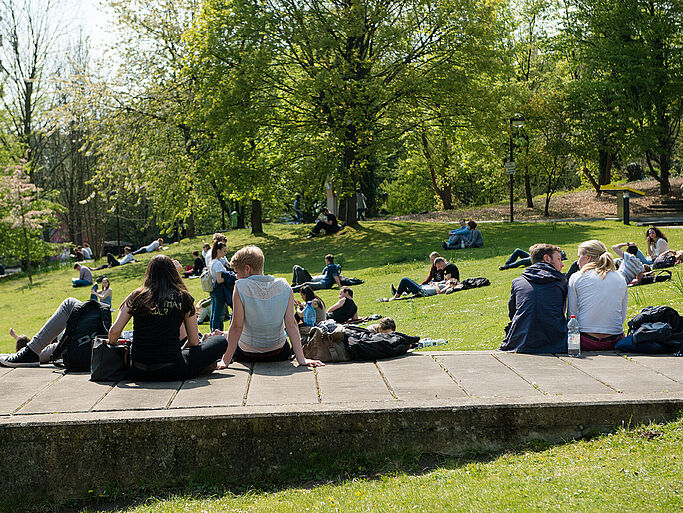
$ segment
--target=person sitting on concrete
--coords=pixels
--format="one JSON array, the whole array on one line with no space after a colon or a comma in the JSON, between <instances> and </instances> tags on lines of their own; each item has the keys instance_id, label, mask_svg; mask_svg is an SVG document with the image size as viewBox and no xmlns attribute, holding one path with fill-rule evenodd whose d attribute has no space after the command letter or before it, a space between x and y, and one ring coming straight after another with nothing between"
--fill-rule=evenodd
<instances>
[{"instance_id":1,"label":"person sitting on concrete","mask_svg":"<svg viewBox=\"0 0 683 513\"><path fill-rule=\"evenodd\" d=\"M349 287L341 287L339 294L339 300L327 310L327 318L333 320L339 324L345 323L351 320L355 320L359 319L357 306L353 300L353 290Z\"/></svg>"},{"instance_id":2,"label":"person sitting on concrete","mask_svg":"<svg viewBox=\"0 0 683 513\"><path fill-rule=\"evenodd\" d=\"M159 238L146 246L144 246L133 252L133 255L144 253L150 253L161 249L162 245L164 241L163 238Z\"/></svg>"},{"instance_id":3,"label":"person sitting on concrete","mask_svg":"<svg viewBox=\"0 0 683 513\"><path fill-rule=\"evenodd\" d=\"M431 282L439 282L444 280L442 272L438 269L434 263L437 258L440 258L440 254L435 251L428 256L432 264L430 270L428 277L420 285L425 285Z\"/></svg>"},{"instance_id":4,"label":"person sitting on concrete","mask_svg":"<svg viewBox=\"0 0 683 513\"><path fill-rule=\"evenodd\" d=\"M208 336L200 343L194 302L181 277L182 266L178 262L160 254L153 257L148 264L142 286L133 291L123 303L116 320L109 331L109 344L116 345L127 323L134 319L133 338L130 349L130 375L132 379L143 381L171 381L188 379L215 370L217 361L227 348L227 341L220 332ZM186 341L181 340L181 325L186 335Z\"/></svg>"},{"instance_id":5,"label":"person sitting on concrete","mask_svg":"<svg viewBox=\"0 0 683 513\"><path fill-rule=\"evenodd\" d=\"M74 287L92 286L93 282L92 270L88 267L82 264L76 263L74 265L74 269L79 271L79 278L72 278L72 286Z\"/></svg>"},{"instance_id":6,"label":"person sitting on concrete","mask_svg":"<svg viewBox=\"0 0 683 513\"><path fill-rule=\"evenodd\" d=\"M622 274L616 272L614 262L605 245L600 240L590 240L580 244L578 251L578 265L580 270L571 276L568 283L567 308L567 315L575 315L581 332L581 349L589 351L598 350L612 350L618 341L624 337L623 328L627 313L628 299L628 288Z\"/></svg>"},{"instance_id":7,"label":"person sitting on concrete","mask_svg":"<svg viewBox=\"0 0 683 513\"><path fill-rule=\"evenodd\" d=\"M132 250L128 245L124 249L124 256L119 260L111 253L107 253L106 257L108 262L108 263L98 267L93 270L100 270L106 268L111 268L130 263L135 262Z\"/></svg>"},{"instance_id":8,"label":"person sitting on concrete","mask_svg":"<svg viewBox=\"0 0 683 513\"><path fill-rule=\"evenodd\" d=\"M567 326L564 314L567 296L567 280L561 272L563 264L559 247L548 244L535 244L530 249L530 257L532 264L520 276L512 281L511 294L508 305L510 322L505 329L506 333L500 349L504 351L527 353L567 353Z\"/></svg>"},{"instance_id":9,"label":"person sitting on concrete","mask_svg":"<svg viewBox=\"0 0 683 513\"><path fill-rule=\"evenodd\" d=\"M321 213L322 219L319 219L309 235L307 237L309 239L319 234L321 230L324 230L326 235L334 234L340 231L346 224L339 225L336 216L330 212L327 208L322 208Z\"/></svg>"},{"instance_id":10,"label":"person sitting on concrete","mask_svg":"<svg viewBox=\"0 0 683 513\"><path fill-rule=\"evenodd\" d=\"M242 362L289 361L293 352L299 365L304 366L316 367L325 365L320 361L304 358L299 329L294 316L294 295L289 285L284 279L262 274L264 270L264 255L260 248L253 246L248 246L234 253L230 263L237 275L233 297L233 315L227 335L228 347L218 364L219 369L227 367L233 360Z\"/></svg>"},{"instance_id":11,"label":"person sitting on concrete","mask_svg":"<svg viewBox=\"0 0 683 513\"><path fill-rule=\"evenodd\" d=\"M631 284L634 280L639 281L645 271L643 264L637 255L639 251L638 247L634 244L628 243L621 243L612 246L612 250L620 257L620 260L617 271L623 276L627 284ZM626 246L626 251L621 250Z\"/></svg>"},{"instance_id":12,"label":"person sitting on concrete","mask_svg":"<svg viewBox=\"0 0 683 513\"><path fill-rule=\"evenodd\" d=\"M194 260L193 266L190 268L185 270L183 274L185 278L193 276L197 277L201 275L205 267L205 263L204 258L200 257L200 251L196 250L192 252Z\"/></svg>"},{"instance_id":13,"label":"person sitting on concrete","mask_svg":"<svg viewBox=\"0 0 683 513\"><path fill-rule=\"evenodd\" d=\"M315 324L317 324L327 319L326 306L324 302L314 291L309 285L303 285L299 290L303 301L295 300L296 307L295 318L300 323L303 319L303 312L309 302L314 309L316 315Z\"/></svg>"},{"instance_id":14,"label":"person sitting on concrete","mask_svg":"<svg viewBox=\"0 0 683 513\"><path fill-rule=\"evenodd\" d=\"M12 328L9 333L17 340L17 349L15 353L0 357L0 365L8 367L37 367L42 363L47 363L58 344L56 339L65 328L69 317L76 306L83 302L71 297L65 299L53 314L32 339L24 344L24 336L18 337Z\"/></svg>"},{"instance_id":15,"label":"person sitting on concrete","mask_svg":"<svg viewBox=\"0 0 683 513\"><path fill-rule=\"evenodd\" d=\"M293 268L292 288L294 292L298 292L305 284L314 290L329 289L336 284L340 288L342 287L341 280L341 273L340 266L334 263L334 257L331 253L325 256L325 266L320 275L312 276L303 267L296 265Z\"/></svg>"}]
</instances>

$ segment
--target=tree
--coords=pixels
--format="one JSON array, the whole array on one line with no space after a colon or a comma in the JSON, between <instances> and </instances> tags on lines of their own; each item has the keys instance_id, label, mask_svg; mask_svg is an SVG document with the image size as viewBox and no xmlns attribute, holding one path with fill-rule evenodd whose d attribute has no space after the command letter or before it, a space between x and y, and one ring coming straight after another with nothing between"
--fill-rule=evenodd
<instances>
[{"instance_id":1,"label":"tree","mask_svg":"<svg viewBox=\"0 0 683 513\"><path fill-rule=\"evenodd\" d=\"M32 239L36 238L43 224L52 213L46 201L38 198L39 189L31 183L26 172L27 162L23 162L12 167L6 169L6 174L0 177L0 189L5 212L2 223L9 226L10 230L19 233L19 238L7 237L15 243L14 247L4 248L7 253L23 257L26 261L29 283L32 283L31 261L32 257L32 248L37 245Z\"/></svg>"}]
</instances>

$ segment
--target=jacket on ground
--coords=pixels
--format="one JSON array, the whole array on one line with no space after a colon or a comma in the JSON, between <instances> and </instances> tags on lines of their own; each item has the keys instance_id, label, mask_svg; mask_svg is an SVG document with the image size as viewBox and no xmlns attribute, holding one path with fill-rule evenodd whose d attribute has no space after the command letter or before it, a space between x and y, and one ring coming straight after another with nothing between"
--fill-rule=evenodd
<instances>
[{"instance_id":1,"label":"jacket on ground","mask_svg":"<svg viewBox=\"0 0 683 513\"><path fill-rule=\"evenodd\" d=\"M500 350L527 353L567 353L567 327L565 317L565 311L568 285L565 276L548 263L541 262L532 265L525 270L520 277L513 280L509 307L510 323L505 327L506 335Z\"/></svg>"}]
</instances>

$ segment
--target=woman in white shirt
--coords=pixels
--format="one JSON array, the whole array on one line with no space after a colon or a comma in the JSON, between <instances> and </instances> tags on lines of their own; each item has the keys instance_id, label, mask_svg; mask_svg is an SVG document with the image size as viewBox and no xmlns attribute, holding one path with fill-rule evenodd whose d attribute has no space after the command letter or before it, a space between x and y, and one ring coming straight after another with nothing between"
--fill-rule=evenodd
<instances>
[{"instance_id":1,"label":"woman in white shirt","mask_svg":"<svg viewBox=\"0 0 683 513\"><path fill-rule=\"evenodd\" d=\"M657 257L670 249L667 238L661 230L655 226L651 226L646 233L646 240L648 248L648 254L647 259L649 264L652 264Z\"/></svg>"},{"instance_id":2,"label":"woman in white shirt","mask_svg":"<svg viewBox=\"0 0 683 513\"><path fill-rule=\"evenodd\" d=\"M627 314L628 292L627 285L622 275L617 272L612 257L603 243L597 240L589 240L579 245L578 254L579 272L574 273L569 280L568 293L568 316L575 315L578 321L581 334L581 349L586 350L611 350L623 336L623 325Z\"/></svg>"},{"instance_id":3,"label":"woman in white shirt","mask_svg":"<svg viewBox=\"0 0 683 513\"><path fill-rule=\"evenodd\" d=\"M210 324L211 330L223 330L223 322L227 301L224 288L225 278L224 274L226 270L221 260L226 255L227 249L225 243L221 242L216 242L213 247L211 253L211 259L208 268L213 281L213 289L211 293L212 304Z\"/></svg>"}]
</instances>

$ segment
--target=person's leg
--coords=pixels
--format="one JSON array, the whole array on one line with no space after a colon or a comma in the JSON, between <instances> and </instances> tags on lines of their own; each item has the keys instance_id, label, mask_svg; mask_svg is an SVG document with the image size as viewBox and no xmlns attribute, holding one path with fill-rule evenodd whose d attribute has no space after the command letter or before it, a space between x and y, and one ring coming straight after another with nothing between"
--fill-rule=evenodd
<instances>
[{"instance_id":1,"label":"person's leg","mask_svg":"<svg viewBox=\"0 0 683 513\"><path fill-rule=\"evenodd\" d=\"M208 338L200 343L198 346L189 347L183 351L183 355L188 365L187 372L187 378L195 377L203 373L210 365L215 364L220 357L224 354L227 349L227 339L222 335L217 335Z\"/></svg>"},{"instance_id":2,"label":"person's leg","mask_svg":"<svg viewBox=\"0 0 683 513\"><path fill-rule=\"evenodd\" d=\"M311 231L312 234L317 234L328 225L322 221L318 221L314 227Z\"/></svg>"},{"instance_id":3,"label":"person's leg","mask_svg":"<svg viewBox=\"0 0 683 513\"><path fill-rule=\"evenodd\" d=\"M636 257L642 262L640 263L647 264L648 262L647 257L642 253L640 249L639 248Z\"/></svg>"},{"instance_id":4,"label":"person's leg","mask_svg":"<svg viewBox=\"0 0 683 513\"><path fill-rule=\"evenodd\" d=\"M418 294L422 294L422 290L420 285L414 281L409 278L402 278L397 289L396 294L400 296L401 294L406 293Z\"/></svg>"},{"instance_id":5,"label":"person's leg","mask_svg":"<svg viewBox=\"0 0 683 513\"><path fill-rule=\"evenodd\" d=\"M147 251L146 247L143 246L137 250L132 252L133 255L137 255L142 253L146 253Z\"/></svg>"},{"instance_id":6,"label":"person's leg","mask_svg":"<svg viewBox=\"0 0 683 513\"><path fill-rule=\"evenodd\" d=\"M120 265L119 261L111 254L113 253L109 253L105 256L107 256L107 260L110 267L115 267Z\"/></svg>"},{"instance_id":7,"label":"person's leg","mask_svg":"<svg viewBox=\"0 0 683 513\"><path fill-rule=\"evenodd\" d=\"M38 354L56 339L65 328L67 321L75 306L82 302L74 298L67 298L61 304L50 318L34 336L27 346L35 353Z\"/></svg>"},{"instance_id":8,"label":"person's leg","mask_svg":"<svg viewBox=\"0 0 683 513\"><path fill-rule=\"evenodd\" d=\"M311 281L312 277L308 271L299 265L295 265L293 268L293 272L292 285L300 285L307 282Z\"/></svg>"},{"instance_id":9,"label":"person's leg","mask_svg":"<svg viewBox=\"0 0 683 513\"><path fill-rule=\"evenodd\" d=\"M527 267L531 265L531 260L528 256L527 258L522 258L511 264L507 265L506 264L506 268L515 268L523 266L523 267Z\"/></svg>"},{"instance_id":10,"label":"person's leg","mask_svg":"<svg viewBox=\"0 0 683 513\"><path fill-rule=\"evenodd\" d=\"M223 317L225 309L225 304L223 294L215 290L211 292L212 304L210 327L211 331L218 329L222 331L223 329Z\"/></svg>"},{"instance_id":11,"label":"person's leg","mask_svg":"<svg viewBox=\"0 0 683 513\"><path fill-rule=\"evenodd\" d=\"M505 263L506 266L509 266L515 262L516 260L529 257L529 253L517 247Z\"/></svg>"},{"instance_id":12,"label":"person's leg","mask_svg":"<svg viewBox=\"0 0 683 513\"><path fill-rule=\"evenodd\" d=\"M323 282L317 281L310 281L298 285L293 287L292 288L293 292L299 292L300 288L306 285L310 286L312 290L319 290L331 288L331 287L326 286Z\"/></svg>"}]
</instances>

